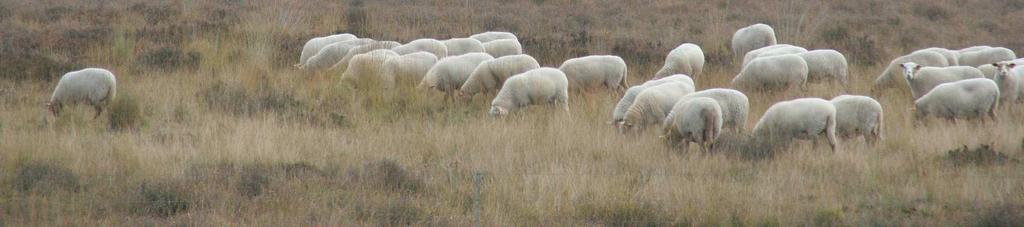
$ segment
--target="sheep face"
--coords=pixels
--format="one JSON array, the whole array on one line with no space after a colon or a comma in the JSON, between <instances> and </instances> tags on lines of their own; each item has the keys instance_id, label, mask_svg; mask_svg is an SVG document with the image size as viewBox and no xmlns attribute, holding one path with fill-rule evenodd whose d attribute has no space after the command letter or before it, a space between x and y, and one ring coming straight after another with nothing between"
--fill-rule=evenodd
<instances>
[{"instance_id":1,"label":"sheep face","mask_svg":"<svg viewBox=\"0 0 1024 227\"><path fill-rule=\"evenodd\" d=\"M492 105L490 111L489 110L490 115L494 116L495 117L502 117L508 115L509 111L505 108L498 106Z\"/></svg>"},{"instance_id":2,"label":"sheep face","mask_svg":"<svg viewBox=\"0 0 1024 227\"><path fill-rule=\"evenodd\" d=\"M992 63L993 66L997 68L995 76L995 81L1004 80L1009 76L1009 72L1016 66L1016 64L1012 62L1000 62L998 63Z\"/></svg>"},{"instance_id":3,"label":"sheep face","mask_svg":"<svg viewBox=\"0 0 1024 227\"><path fill-rule=\"evenodd\" d=\"M909 62L908 63L904 63L899 65L903 68L903 72L904 76L908 82L913 80L913 76L922 68L922 66L915 63Z\"/></svg>"}]
</instances>

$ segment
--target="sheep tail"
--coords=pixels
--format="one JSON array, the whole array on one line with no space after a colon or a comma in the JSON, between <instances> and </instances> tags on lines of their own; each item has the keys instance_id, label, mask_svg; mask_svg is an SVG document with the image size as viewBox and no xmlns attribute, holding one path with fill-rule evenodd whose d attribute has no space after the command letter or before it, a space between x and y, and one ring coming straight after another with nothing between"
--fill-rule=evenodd
<instances>
[{"instance_id":1,"label":"sheep tail","mask_svg":"<svg viewBox=\"0 0 1024 227\"><path fill-rule=\"evenodd\" d=\"M628 81L627 83L628 75L628 69L623 69L622 76L622 78L620 82L621 89L624 90L628 88L629 88Z\"/></svg>"},{"instance_id":2,"label":"sheep tail","mask_svg":"<svg viewBox=\"0 0 1024 227\"><path fill-rule=\"evenodd\" d=\"M998 93L996 94L995 100L988 111L988 115L990 116L993 121L995 121L997 117L996 112L997 107L998 109L1000 99Z\"/></svg>"},{"instance_id":3,"label":"sheep tail","mask_svg":"<svg viewBox=\"0 0 1024 227\"><path fill-rule=\"evenodd\" d=\"M833 152L837 151L838 145L838 141L836 137L836 122L835 115L832 115L827 118L826 127L826 133Z\"/></svg>"},{"instance_id":4,"label":"sheep tail","mask_svg":"<svg viewBox=\"0 0 1024 227\"><path fill-rule=\"evenodd\" d=\"M883 138L883 129L884 125L883 116L885 114L880 113L877 117L877 122L878 122L872 132L877 140L882 140Z\"/></svg>"}]
</instances>

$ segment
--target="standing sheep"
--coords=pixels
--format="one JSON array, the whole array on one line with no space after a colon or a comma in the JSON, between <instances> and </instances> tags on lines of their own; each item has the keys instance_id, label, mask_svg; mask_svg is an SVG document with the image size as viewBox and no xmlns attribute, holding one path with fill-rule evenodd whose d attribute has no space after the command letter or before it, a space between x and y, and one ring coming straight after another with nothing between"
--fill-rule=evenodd
<instances>
[{"instance_id":1,"label":"standing sheep","mask_svg":"<svg viewBox=\"0 0 1024 227\"><path fill-rule=\"evenodd\" d=\"M423 89L427 88L432 89L436 89L445 93L445 101L454 100L454 95L457 89L459 89L477 67L480 63L494 58L485 53L471 53L462 55L452 56L439 60L427 73L417 87Z\"/></svg>"},{"instance_id":2,"label":"standing sheep","mask_svg":"<svg viewBox=\"0 0 1024 227\"><path fill-rule=\"evenodd\" d=\"M389 49L379 49L354 56L351 61L349 66L344 72L341 77L341 81L345 83L350 83L356 87L381 87L389 89L394 87L395 79L388 74L384 66L386 61L391 58L400 56Z\"/></svg>"},{"instance_id":3,"label":"standing sheep","mask_svg":"<svg viewBox=\"0 0 1024 227\"><path fill-rule=\"evenodd\" d=\"M901 67L903 63L913 62L919 65L937 67L944 67L949 66L947 59L941 54L931 51L917 51L904 56L899 57L891 61L889 65L885 69L876 79L874 83L876 89L884 89L905 85L905 78L902 74L903 70Z\"/></svg>"},{"instance_id":4,"label":"standing sheep","mask_svg":"<svg viewBox=\"0 0 1024 227\"><path fill-rule=\"evenodd\" d=\"M469 53L477 53L475 52L485 53L486 52L484 48L483 43L478 40L469 38L454 38L447 40L443 41L446 47L448 52L448 56L454 56L463 55Z\"/></svg>"},{"instance_id":5,"label":"standing sheep","mask_svg":"<svg viewBox=\"0 0 1024 227\"><path fill-rule=\"evenodd\" d=\"M88 68L67 73L62 76L53 92L50 100L47 104L48 109L55 117L58 116L64 105L83 103L93 106L96 111L94 119L98 118L105 106L112 102L116 95L116 80L114 74L107 70L98 68Z\"/></svg>"},{"instance_id":6,"label":"standing sheep","mask_svg":"<svg viewBox=\"0 0 1024 227\"><path fill-rule=\"evenodd\" d=\"M631 107L637 95L645 89L654 86L671 82L682 82L687 84L691 87L695 87L693 80L689 76L681 74L678 74L666 77L645 82L645 83L631 87L626 91L615 107L612 114L612 119L609 124L617 126L621 123L625 116L626 111Z\"/></svg>"},{"instance_id":7,"label":"standing sheep","mask_svg":"<svg viewBox=\"0 0 1024 227\"><path fill-rule=\"evenodd\" d=\"M837 111L834 105L826 100L818 98L802 98L779 102L771 106L757 123L751 133L757 141L767 142L787 147L795 140L814 140L816 145L819 136L824 135L828 141L833 152L838 151L839 142L836 137L836 117Z\"/></svg>"},{"instance_id":8,"label":"standing sheep","mask_svg":"<svg viewBox=\"0 0 1024 227\"><path fill-rule=\"evenodd\" d=\"M568 81L564 73L554 68L545 67L528 71L511 77L506 80L498 94L492 101L489 113L493 116L505 116L512 112L518 111L528 105L549 104L558 106L568 113Z\"/></svg>"},{"instance_id":9,"label":"standing sheep","mask_svg":"<svg viewBox=\"0 0 1024 227\"><path fill-rule=\"evenodd\" d=\"M960 65L959 60L960 56L960 52L938 47L931 47L933 48L929 48L918 50L919 51L930 51L943 55L946 59L949 66L955 66ZM971 65L966 65L969 66L973 66Z\"/></svg>"},{"instance_id":10,"label":"standing sheep","mask_svg":"<svg viewBox=\"0 0 1024 227\"><path fill-rule=\"evenodd\" d=\"M771 26L759 23L737 30L733 35L731 43L731 48L735 57L743 56L748 52L756 49L777 44L776 34Z\"/></svg>"},{"instance_id":11,"label":"standing sheep","mask_svg":"<svg viewBox=\"0 0 1024 227\"><path fill-rule=\"evenodd\" d=\"M778 55L793 54L808 52L808 50L802 47L786 44L778 44L775 45L764 47L748 52L744 57L743 61L741 64L741 69L749 64L753 60L761 57L778 56Z\"/></svg>"},{"instance_id":12,"label":"standing sheep","mask_svg":"<svg viewBox=\"0 0 1024 227\"><path fill-rule=\"evenodd\" d=\"M1007 62L992 63L991 65L998 69L993 78L998 86L1000 93L1000 102L1005 105L1011 102L1021 102L1024 98L1024 72L1024 68L1016 68L1018 63L1011 61L1005 61Z\"/></svg>"},{"instance_id":13,"label":"standing sheep","mask_svg":"<svg viewBox=\"0 0 1024 227\"><path fill-rule=\"evenodd\" d=\"M353 57L357 55L370 52L376 50L385 49L389 50L395 47L400 45L400 43L392 41L376 41L350 49L342 59L336 65L331 68L337 68L344 72L348 67Z\"/></svg>"},{"instance_id":14,"label":"standing sheep","mask_svg":"<svg viewBox=\"0 0 1024 227\"><path fill-rule=\"evenodd\" d=\"M522 54L523 52L522 47L518 40L510 39L501 39L483 43L483 45L485 52L497 58L498 57Z\"/></svg>"},{"instance_id":15,"label":"standing sheep","mask_svg":"<svg viewBox=\"0 0 1024 227\"><path fill-rule=\"evenodd\" d=\"M299 62L294 66L300 66L306 63L309 58L316 54L324 47L331 44L338 42L356 39L358 38L354 35L345 33L343 34L338 34L329 36L321 37L316 37L309 40L304 44L302 52L301 51Z\"/></svg>"},{"instance_id":16,"label":"standing sheep","mask_svg":"<svg viewBox=\"0 0 1024 227\"><path fill-rule=\"evenodd\" d=\"M732 81L733 87L743 90L754 91L768 91L793 88L795 87L804 88L809 69L807 63L799 56L790 54L784 55L755 58L750 64L742 69L738 75Z\"/></svg>"},{"instance_id":17,"label":"standing sheep","mask_svg":"<svg viewBox=\"0 0 1024 227\"><path fill-rule=\"evenodd\" d=\"M981 46L976 46L968 47L961 49L955 51L958 52L960 54L967 52L975 51L980 50L989 49L993 47L985 45L979 45Z\"/></svg>"},{"instance_id":18,"label":"standing sheep","mask_svg":"<svg viewBox=\"0 0 1024 227\"><path fill-rule=\"evenodd\" d=\"M414 40L408 43L392 48L392 50L401 55L409 54L421 51L427 52L432 54L438 58L445 58L448 54L447 48L444 43L438 40L434 39L424 38L426 39L420 39Z\"/></svg>"},{"instance_id":19,"label":"standing sheep","mask_svg":"<svg viewBox=\"0 0 1024 227\"><path fill-rule=\"evenodd\" d=\"M996 116L995 110L997 109L1000 92L996 83L990 79L980 78L976 78L941 84L937 86L925 95L915 101L915 116L918 121L930 115L949 120L954 122L958 119L977 117L984 121L984 116L986 115L995 120Z\"/></svg>"},{"instance_id":20,"label":"standing sheep","mask_svg":"<svg viewBox=\"0 0 1024 227\"><path fill-rule=\"evenodd\" d=\"M624 133L631 130L640 130L649 125L660 124L679 99L688 94L693 93L694 89L691 85L684 82L669 82L645 89L637 95L634 102L627 110L624 116L623 121L619 123L619 130Z\"/></svg>"},{"instance_id":21,"label":"standing sheep","mask_svg":"<svg viewBox=\"0 0 1024 227\"><path fill-rule=\"evenodd\" d=\"M438 61L438 57L428 52L417 52L389 58L384 63L384 67L388 78L394 78L398 86L404 88L411 88L417 85L422 79L433 65Z\"/></svg>"},{"instance_id":22,"label":"standing sheep","mask_svg":"<svg viewBox=\"0 0 1024 227\"><path fill-rule=\"evenodd\" d=\"M918 99L939 84L973 78L984 78L982 72L976 68L967 66L930 67L924 67L912 62L901 64L901 66L904 70L904 75L914 100Z\"/></svg>"},{"instance_id":23,"label":"standing sheep","mask_svg":"<svg viewBox=\"0 0 1024 227\"><path fill-rule=\"evenodd\" d=\"M742 134L744 131L747 118L749 111L749 101L746 95L741 92L732 89L714 88L695 92L682 97L679 101L683 101L696 98L710 98L715 100L720 106L722 110L723 124L723 128L730 129L733 133Z\"/></svg>"},{"instance_id":24,"label":"standing sheep","mask_svg":"<svg viewBox=\"0 0 1024 227\"><path fill-rule=\"evenodd\" d=\"M814 83L826 81L838 82L844 85L848 83L848 65L847 60L843 54L837 51L829 49L821 49L795 54L804 59L808 67L807 83Z\"/></svg>"},{"instance_id":25,"label":"standing sheep","mask_svg":"<svg viewBox=\"0 0 1024 227\"><path fill-rule=\"evenodd\" d=\"M338 42L325 46L321 50L311 57L303 64L296 66L300 69L308 71L317 71L329 69L334 66L344 58L351 49L374 42L372 39L355 39L346 41Z\"/></svg>"},{"instance_id":26,"label":"standing sheep","mask_svg":"<svg viewBox=\"0 0 1024 227\"><path fill-rule=\"evenodd\" d=\"M835 106L836 111L836 134L844 140L862 136L867 144L872 145L883 138L882 134L883 126L883 110L881 104L871 97L852 95L841 95L833 98L830 102Z\"/></svg>"},{"instance_id":27,"label":"standing sheep","mask_svg":"<svg viewBox=\"0 0 1024 227\"><path fill-rule=\"evenodd\" d=\"M627 67L625 62L621 57L610 55L591 55L593 56L580 57L567 60L558 68L566 74L570 82L570 88L573 90L582 90L602 86L611 89L626 89L628 86L626 81L627 77Z\"/></svg>"},{"instance_id":28,"label":"standing sheep","mask_svg":"<svg viewBox=\"0 0 1024 227\"><path fill-rule=\"evenodd\" d=\"M997 47L993 48L990 48L965 52L961 53L959 61L962 65L974 66L1012 60L1017 58L1014 52L1009 49L1001 47Z\"/></svg>"},{"instance_id":29,"label":"standing sheep","mask_svg":"<svg viewBox=\"0 0 1024 227\"><path fill-rule=\"evenodd\" d=\"M465 96L471 96L477 93L483 93L496 92L507 78L530 70L540 68L539 63L532 57L528 55L511 55L488 60L483 62L477 66L459 90L458 94L460 97Z\"/></svg>"},{"instance_id":30,"label":"standing sheep","mask_svg":"<svg viewBox=\"0 0 1024 227\"><path fill-rule=\"evenodd\" d=\"M694 44L688 43L684 43L672 50L666 58L663 67L654 75L654 79L676 74L683 74L693 76L695 77L702 73L705 62L705 57L701 48Z\"/></svg>"},{"instance_id":31,"label":"standing sheep","mask_svg":"<svg viewBox=\"0 0 1024 227\"><path fill-rule=\"evenodd\" d=\"M472 35L468 38L476 39L482 43L485 43L497 40L506 39L519 40L515 34L508 32L501 32L489 31Z\"/></svg>"},{"instance_id":32,"label":"standing sheep","mask_svg":"<svg viewBox=\"0 0 1024 227\"><path fill-rule=\"evenodd\" d=\"M670 146L679 146L684 153L688 148L690 142L697 143L703 152L707 152L711 148L721 132L723 124L723 112L718 102L714 99L701 97L677 102L665 119L663 123L664 136Z\"/></svg>"}]
</instances>

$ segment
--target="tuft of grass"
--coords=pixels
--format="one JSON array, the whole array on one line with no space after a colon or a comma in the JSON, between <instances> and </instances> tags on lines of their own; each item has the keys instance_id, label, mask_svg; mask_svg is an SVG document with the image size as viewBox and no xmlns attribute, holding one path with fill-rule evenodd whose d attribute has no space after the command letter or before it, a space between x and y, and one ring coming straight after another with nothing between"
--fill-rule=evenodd
<instances>
[{"instance_id":1,"label":"tuft of grass","mask_svg":"<svg viewBox=\"0 0 1024 227\"><path fill-rule=\"evenodd\" d=\"M423 179L410 173L403 167L392 160L387 159L371 162L366 164L360 168L349 170L349 174L357 183L372 187L395 192L406 193L413 193L421 191L424 187L424 183Z\"/></svg>"},{"instance_id":2,"label":"tuft of grass","mask_svg":"<svg viewBox=\"0 0 1024 227\"><path fill-rule=\"evenodd\" d=\"M576 211L581 219L593 224L612 226L662 226L667 225L669 221L655 206L650 203L639 201L625 201L623 202L615 202L596 204L584 204L576 207Z\"/></svg>"},{"instance_id":3,"label":"tuft of grass","mask_svg":"<svg viewBox=\"0 0 1024 227\"><path fill-rule=\"evenodd\" d=\"M818 226L843 226L843 216L841 210L831 209L821 209L816 211L813 217L813 225Z\"/></svg>"},{"instance_id":4,"label":"tuft of grass","mask_svg":"<svg viewBox=\"0 0 1024 227\"><path fill-rule=\"evenodd\" d=\"M357 206L353 211L358 218L364 220L374 221L378 224L392 226L404 226L413 225L423 220L426 215L424 211L413 204L410 204L408 199L402 199L397 201L390 201L385 204L374 205L369 207L361 206Z\"/></svg>"},{"instance_id":5,"label":"tuft of grass","mask_svg":"<svg viewBox=\"0 0 1024 227\"><path fill-rule=\"evenodd\" d=\"M79 177L70 170L65 167L50 162L34 161L27 161L29 162L19 163L15 170L12 184L17 191L26 192L30 192L49 193L57 191L65 191L76 192L81 187Z\"/></svg>"},{"instance_id":6,"label":"tuft of grass","mask_svg":"<svg viewBox=\"0 0 1024 227\"><path fill-rule=\"evenodd\" d=\"M1018 161L996 150L989 144L981 144L974 148L970 148L966 145L960 148L948 150L944 158L949 162L956 166L969 165L976 165L980 166L1004 164L1010 162L1016 162Z\"/></svg>"},{"instance_id":7,"label":"tuft of grass","mask_svg":"<svg viewBox=\"0 0 1024 227\"><path fill-rule=\"evenodd\" d=\"M236 115L249 116L268 111L272 111L285 114L290 113L296 113L306 105L301 101L291 92L276 88L265 82L260 84L258 88L252 89L236 83L229 83L222 81L218 81L211 86L200 92L200 96L206 103L210 109L218 110L230 113Z\"/></svg>"},{"instance_id":8,"label":"tuft of grass","mask_svg":"<svg viewBox=\"0 0 1024 227\"><path fill-rule=\"evenodd\" d=\"M131 210L133 214L161 217L169 217L189 210L193 205L190 199L192 195L188 184L183 181L167 181L169 182L143 183L138 190L138 198L135 202Z\"/></svg>"},{"instance_id":9,"label":"tuft of grass","mask_svg":"<svg viewBox=\"0 0 1024 227\"><path fill-rule=\"evenodd\" d=\"M109 128L116 131L127 131L136 130L144 123L144 116L137 100L133 95L121 94L112 103L109 108Z\"/></svg>"},{"instance_id":10,"label":"tuft of grass","mask_svg":"<svg viewBox=\"0 0 1024 227\"><path fill-rule=\"evenodd\" d=\"M177 47L163 47L143 53L140 58L142 66L152 69L167 71L183 69L192 70L196 70L200 64L203 56L198 52L194 51L184 51Z\"/></svg>"}]
</instances>

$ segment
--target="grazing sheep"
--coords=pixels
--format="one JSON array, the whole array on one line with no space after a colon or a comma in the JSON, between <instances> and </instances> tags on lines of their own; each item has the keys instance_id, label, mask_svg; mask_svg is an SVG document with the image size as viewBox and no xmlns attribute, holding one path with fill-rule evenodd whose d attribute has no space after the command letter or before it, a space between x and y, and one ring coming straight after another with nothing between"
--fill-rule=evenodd
<instances>
[{"instance_id":1,"label":"grazing sheep","mask_svg":"<svg viewBox=\"0 0 1024 227\"><path fill-rule=\"evenodd\" d=\"M903 70L900 64L911 62L924 66L939 67L944 67L949 66L947 59L942 55L933 51L916 51L907 55L899 57L891 61L884 71L877 77L874 83L876 89L884 89L905 85L905 79L902 74Z\"/></svg>"},{"instance_id":2,"label":"grazing sheep","mask_svg":"<svg viewBox=\"0 0 1024 227\"><path fill-rule=\"evenodd\" d=\"M871 97L852 95L841 95L833 98L830 102L835 106L836 112L836 134L844 140L862 136L867 144L872 145L883 138L882 134L883 126L883 110L881 104Z\"/></svg>"},{"instance_id":3,"label":"grazing sheep","mask_svg":"<svg viewBox=\"0 0 1024 227\"><path fill-rule=\"evenodd\" d=\"M665 137L670 146L679 146L684 153L688 148L690 142L697 143L703 152L707 152L712 146L721 133L723 122L723 111L719 104L716 100L709 98L701 97L685 100L681 100L675 104L665 119L662 125Z\"/></svg>"},{"instance_id":4,"label":"grazing sheep","mask_svg":"<svg viewBox=\"0 0 1024 227\"><path fill-rule=\"evenodd\" d=\"M683 74L693 76L695 77L702 73L705 62L705 57L701 48L694 44L688 43L684 43L672 50L666 57L663 67L655 74L654 78L660 78L666 76L677 74Z\"/></svg>"},{"instance_id":5,"label":"grazing sheep","mask_svg":"<svg viewBox=\"0 0 1024 227\"><path fill-rule=\"evenodd\" d=\"M454 100L454 95L457 89L459 89L477 67L483 62L494 58L485 53L471 53L460 55L447 57L440 60L428 71L421 82L418 87L422 89L428 88L431 89L436 89L445 93L445 101Z\"/></svg>"},{"instance_id":6,"label":"grazing sheep","mask_svg":"<svg viewBox=\"0 0 1024 227\"><path fill-rule=\"evenodd\" d=\"M722 116L724 120L723 125L724 128L729 129L735 133L742 134L744 131L747 118L749 111L749 101L746 95L736 90L719 88L714 88L695 92L682 97L679 101L682 101L697 98L710 98L716 100L720 106L723 112Z\"/></svg>"},{"instance_id":7,"label":"grazing sheep","mask_svg":"<svg viewBox=\"0 0 1024 227\"><path fill-rule=\"evenodd\" d=\"M626 82L627 76L627 67L625 62L621 57L610 55L591 55L593 56L580 57L567 60L558 68L566 74L570 82L570 88L573 90L582 90L602 86L611 89L626 89L628 86Z\"/></svg>"},{"instance_id":8,"label":"grazing sheep","mask_svg":"<svg viewBox=\"0 0 1024 227\"><path fill-rule=\"evenodd\" d=\"M517 36L515 34L508 32L502 32L488 31L490 32L485 32L472 35L468 38L476 39L482 43L485 43L497 40L507 39L518 40Z\"/></svg>"},{"instance_id":9,"label":"grazing sheep","mask_svg":"<svg viewBox=\"0 0 1024 227\"><path fill-rule=\"evenodd\" d=\"M637 95L634 102L627 110L622 120L619 124L619 130L624 133L631 130L640 130L649 125L660 124L679 99L688 94L693 93L694 89L691 85L684 82L668 82L645 89Z\"/></svg>"},{"instance_id":10,"label":"grazing sheep","mask_svg":"<svg viewBox=\"0 0 1024 227\"><path fill-rule=\"evenodd\" d=\"M732 81L733 87L743 90L754 91L769 91L797 87L804 88L809 69L807 64L800 56L789 54L783 55L756 58L747 66L743 68L740 72Z\"/></svg>"},{"instance_id":11,"label":"grazing sheep","mask_svg":"<svg viewBox=\"0 0 1024 227\"><path fill-rule=\"evenodd\" d=\"M1003 62L989 64L998 69L993 78L993 79L998 86L1001 96L999 101L1005 105L1011 102L1021 102L1024 98L1024 71L1024 67L1018 68L1017 69L1018 63L1011 61L1007 61Z\"/></svg>"},{"instance_id":12,"label":"grazing sheep","mask_svg":"<svg viewBox=\"0 0 1024 227\"><path fill-rule=\"evenodd\" d=\"M984 78L983 73L976 68L967 66L930 67L924 67L912 62L900 64L904 70L904 76L911 91L912 96L914 100L922 96L939 84L973 78Z\"/></svg>"},{"instance_id":13,"label":"grazing sheep","mask_svg":"<svg viewBox=\"0 0 1024 227\"><path fill-rule=\"evenodd\" d=\"M512 76L506 80L498 94L492 101L491 108L489 112L492 116L504 116L512 112L518 111L523 108L529 105L548 104L559 106L568 113L568 81L564 73L559 70L547 67L532 70Z\"/></svg>"},{"instance_id":14,"label":"grazing sheep","mask_svg":"<svg viewBox=\"0 0 1024 227\"><path fill-rule=\"evenodd\" d=\"M997 47L991 48L964 52L961 54L959 61L962 65L973 66L995 63L997 62L1013 60L1017 58L1014 52L1009 49L1001 47Z\"/></svg>"},{"instance_id":15,"label":"grazing sheep","mask_svg":"<svg viewBox=\"0 0 1024 227\"><path fill-rule=\"evenodd\" d=\"M424 38L426 39L420 39L414 40L406 44L402 45L392 48L392 50L401 55L409 54L421 51L427 52L432 54L438 58L443 58L448 56L447 48L444 43L438 40L434 39Z\"/></svg>"},{"instance_id":16,"label":"grazing sheep","mask_svg":"<svg viewBox=\"0 0 1024 227\"><path fill-rule=\"evenodd\" d=\"M374 42L372 39L355 39L346 41L338 42L325 46L313 56L306 60L305 64L297 65L297 68L308 71L318 71L330 69L343 59L351 49Z\"/></svg>"},{"instance_id":17,"label":"grazing sheep","mask_svg":"<svg viewBox=\"0 0 1024 227\"><path fill-rule=\"evenodd\" d=\"M485 53L486 52L484 48L483 43L478 40L469 38L454 38L447 40L443 41L446 47L448 52L448 56L454 56L463 55L469 53L477 53L475 52Z\"/></svg>"},{"instance_id":18,"label":"grazing sheep","mask_svg":"<svg viewBox=\"0 0 1024 227\"><path fill-rule=\"evenodd\" d=\"M807 83L814 83L828 81L837 82L845 85L848 81L848 65L847 60L843 54L837 51L829 49L824 49L820 50L814 50L802 53L798 53L795 55L802 57L807 64L808 68Z\"/></svg>"},{"instance_id":19,"label":"grazing sheep","mask_svg":"<svg viewBox=\"0 0 1024 227\"><path fill-rule=\"evenodd\" d=\"M834 105L826 100L818 98L800 98L794 100L778 102L771 106L757 123L752 131L753 137L759 141L768 142L787 147L796 139L805 140L814 140L816 145L818 136L824 135L828 141L833 152L837 152L839 143L836 137L836 117L837 111Z\"/></svg>"},{"instance_id":20,"label":"grazing sheep","mask_svg":"<svg viewBox=\"0 0 1024 227\"><path fill-rule=\"evenodd\" d=\"M522 47L518 40L510 39L501 39L483 43L485 52L497 58L498 57L522 54L523 52Z\"/></svg>"},{"instance_id":21,"label":"grazing sheep","mask_svg":"<svg viewBox=\"0 0 1024 227\"><path fill-rule=\"evenodd\" d=\"M733 35L731 43L731 48L735 56L743 56L750 51L760 48L777 44L777 40L773 28L768 25L759 23L737 30Z\"/></svg>"},{"instance_id":22,"label":"grazing sheep","mask_svg":"<svg viewBox=\"0 0 1024 227\"><path fill-rule=\"evenodd\" d=\"M981 46L976 46L968 47L961 49L955 51L959 53L961 54L967 52L980 50L989 49L993 47L985 45L979 45Z\"/></svg>"},{"instance_id":23,"label":"grazing sheep","mask_svg":"<svg viewBox=\"0 0 1024 227\"><path fill-rule=\"evenodd\" d=\"M331 68L337 68L341 70L341 71L345 71L349 65L352 58L357 55L370 52L376 50L383 49L387 49L389 50L402 44L392 41L376 41L350 49L342 59L336 64Z\"/></svg>"},{"instance_id":24,"label":"grazing sheep","mask_svg":"<svg viewBox=\"0 0 1024 227\"><path fill-rule=\"evenodd\" d=\"M338 42L356 39L358 38L354 35L345 33L343 34L338 34L329 36L321 37L316 37L309 40L304 44L303 49L300 55L300 60L295 66L300 66L306 63L308 59L316 54L324 47L331 44Z\"/></svg>"},{"instance_id":25,"label":"grazing sheep","mask_svg":"<svg viewBox=\"0 0 1024 227\"><path fill-rule=\"evenodd\" d=\"M995 111L998 106L998 100L1000 96L1000 92L996 83L990 79L980 78L976 78L940 84L923 96L915 101L915 116L918 121L930 115L949 120L954 122L958 119L972 118L976 117L984 121L984 116L987 115L995 121L996 115Z\"/></svg>"},{"instance_id":26,"label":"grazing sheep","mask_svg":"<svg viewBox=\"0 0 1024 227\"><path fill-rule=\"evenodd\" d=\"M64 105L84 103L93 106L96 111L94 118L95 119L102 113L105 106L112 102L116 95L116 80L114 74L107 70L98 68L88 68L77 71L69 72L63 75L55 88L50 100L47 104L49 110L56 118Z\"/></svg>"},{"instance_id":27,"label":"grazing sheep","mask_svg":"<svg viewBox=\"0 0 1024 227\"><path fill-rule=\"evenodd\" d=\"M794 54L808 52L808 50L802 47L786 44L779 44L765 47L750 51L744 57L741 67L746 67L752 61L757 58L764 57L783 55L788 54Z\"/></svg>"},{"instance_id":28,"label":"grazing sheep","mask_svg":"<svg viewBox=\"0 0 1024 227\"><path fill-rule=\"evenodd\" d=\"M416 86L422 79L433 65L437 63L438 57L431 53L421 51L413 53L389 58L384 62L384 67L388 78L393 78L399 87L408 88Z\"/></svg>"},{"instance_id":29,"label":"grazing sheep","mask_svg":"<svg viewBox=\"0 0 1024 227\"><path fill-rule=\"evenodd\" d=\"M960 65L959 60L960 56L960 52L943 48L935 47L931 47L933 48L929 48L918 50L919 51L931 51L943 55L946 59L949 66L953 66ZM971 65L966 65L969 66Z\"/></svg>"},{"instance_id":30,"label":"grazing sheep","mask_svg":"<svg viewBox=\"0 0 1024 227\"><path fill-rule=\"evenodd\" d=\"M363 87L374 87L379 86L388 89L393 88L395 83L395 78L391 77L394 74L389 74L385 67L386 60L400 56L389 49L378 49L352 57L350 64L341 76L342 83L350 83L358 88Z\"/></svg>"},{"instance_id":31,"label":"grazing sheep","mask_svg":"<svg viewBox=\"0 0 1024 227\"><path fill-rule=\"evenodd\" d=\"M671 82L680 82L687 83L691 87L695 87L693 80L689 76L680 74L669 76L649 81L637 86L630 87L624 94L613 110L611 123L610 121L609 124L617 126L624 118L625 114L629 107L631 107L637 95L645 89L654 86Z\"/></svg>"},{"instance_id":32,"label":"grazing sheep","mask_svg":"<svg viewBox=\"0 0 1024 227\"><path fill-rule=\"evenodd\" d=\"M458 94L460 97L465 96L471 96L477 93L483 93L496 92L507 78L530 70L540 68L539 63L530 55L513 55L501 57L485 61L481 63L475 68L466 81L459 90Z\"/></svg>"}]
</instances>

